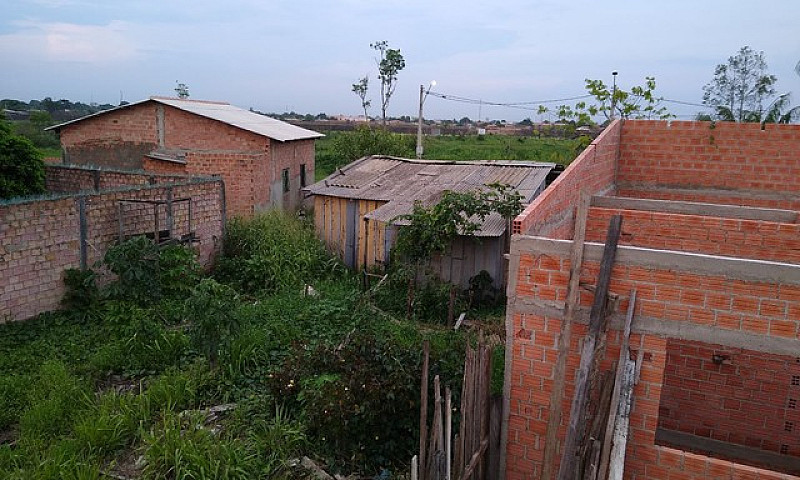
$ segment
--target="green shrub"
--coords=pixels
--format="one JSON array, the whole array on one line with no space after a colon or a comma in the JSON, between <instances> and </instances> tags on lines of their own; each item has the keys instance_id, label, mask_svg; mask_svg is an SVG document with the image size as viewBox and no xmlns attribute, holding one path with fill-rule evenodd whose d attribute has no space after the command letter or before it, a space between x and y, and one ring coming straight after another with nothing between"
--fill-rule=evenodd
<instances>
[{"instance_id":1,"label":"green shrub","mask_svg":"<svg viewBox=\"0 0 800 480\"><path fill-rule=\"evenodd\" d=\"M274 397L293 401L302 408L312 441L334 463L349 470L372 471L391 463L407 461L416 443L415 429L418 406L419 356L415 353L355 329L338 344L319 345L315 348L300 344L270 381Z\"/></svg>"},{"instance_id":2,"label":"green shrub","mask_svg":"<svg viewBox=\"0 0 800 480\"><path fill-rule=\"evenodd\" d=\"M382 128L365 125L361 125L351 132L337 132L333 135L331 149L332 155L323 157L316 168L331 172L336 169L362 157L370 155L384 155L404 157L410 157L414 155L414 137L392 133Z\"/></svg>"},{"instance_id":3,"label":"green shrub","mask_svg":"<svg viewBox=\"0 0 800 480\"><path fill-rule=\"evenodd\" d=\"M28 139L14 134L10 126L4 121L0 119L0 200L22 196L39 194L45 192L45 175L44 164L39 153L36 148Z\"/></svg>"},{"instance_id":4,"label":"green shrub","mask_svg":"<svg viewBox=\"0 0 800 480\"><path fill-rule=\"evenodd\" d=\"M102 262L110 271L117 275L117 279L105 288L104 293L110 298L132 301L141 305L149 305L158 301L164 296L185 294L192 288L199 278L199 268L196 262L194 252L186 247L175 245L160 247L144 236L137 236L108 249Z\"/></svg>"},{"instance_id":5,"label":"green shrub","mask_svg":"<svg viewBox=\"0 0 800 480\"><path fill-rule=\"evenodd\" d=\"M222 257L219 261L216 273L220 280L242 291L250 293L272 293L287 287L301 288L302 284L319 278L337 267L337 263L328 255L310 227L299 220L281 211L271 211L249 219L235 218L227 225Z\"/></svg>"},{"instance_id":6,"label":"green shrub","mask_svg":"<svg viewBox=\"0 0 800 480\"><path fill-rule=\"evenodd\" d=\"M238 297L236 293L231 287L219 283L212 279L204 279L197 286L186 300L185 306L186 316L190 322L189 335L196 349L208 357L212 364L216 364L220 346L239 330L239 323L236 311L238 303Z\"/></svg>"},{"instance_id":7,"label":"green shrub","mask_svg":"<svg viewBox=\"0 0 800 480\"><path fill-rule=\"evenodd\" d=\"M65 293L61 301L61 305L72 312L82 316L86 315L97 307L99 300L99 291L96 284L96 276L93 270L67 269L64 272Z\"/></svg>"}]
</instances>

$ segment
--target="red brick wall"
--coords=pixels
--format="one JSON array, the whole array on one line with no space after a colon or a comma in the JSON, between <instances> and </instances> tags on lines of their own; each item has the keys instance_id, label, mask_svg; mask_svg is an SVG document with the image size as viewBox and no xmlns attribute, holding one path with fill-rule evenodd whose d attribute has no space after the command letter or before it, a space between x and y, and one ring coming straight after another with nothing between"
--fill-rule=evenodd
<instances>
[{"instance_id":1,"label":"red brick wall","mask_svg":"<svg viewBox=\"0 0 800 480\"><path fill-rule=\"evenodd\" d=\"M306 174L306 185L314 184L314 176L315 140L302 140L289 142L273 142L271 150L271 164L274 170L273 185L278 185L282 178L281 173L283 169L289 169L290 177L290 191L285 194L281 191L283 208L292 209L298 208L302 199L300 180L300 166L305 164Z\"/></svg>"},{"instance_id":2,"label":"red brick wall","mask_svg":"<svg viewBox=\"0 0 800 480\"><path fill-rule=\"evenodd\" d=\"M80 268L80 234L78 194L45 200L0 203L0 322L22 320L45 311L58 308L63 292L63 271L68 268ZM184 184L162 185L138 188L130 187L85 195L88 226L88 266L102 258L107 248L117 240L119 232L118 211L118 199L165 199L168 189L172 189L173 198L191 197L193 229L199 241L194 244L201 265L210 265L220 244L223 229L222 220L221 189L218 181L198 180ZM142 233L152 231L153 216L151 207L140 211L140 216L127 210L123 225L125 233ZM185 203L175 203L174 208L176 236L188 233L188 209ZM162 216L162 229L166 223Z\"/></svg>"},{"instance_id":3,"label":"red brick wall","mask_svg":"<svg viewBox=\"0 0 800 480\"><path fill-rule=\"evenodd\" d=\"M800 386L791 386L792 375L800 375L800 357L791 357L703 343L670 339L667 344L667 356L658 427L779 453L782 445L786 445L788 455L800 456L800 442L797 437L800 426ZM721 364L713 361L714 354L725 357Z\"/></svg>"},{"instance_id":4,"label":"red brick wall","mask_svg":"<svg viewBox=\"0 0 800 480\"><path fill-rule=\"evenodd\" d=\"M534 235L545 235L551 238L569 239L572 235L574 220L574 208L578 202L582 191L592 194L606 193L613 190L617 155L622 125L620 121L616 121L604 130L602 134L570 164L564 172L513 221L513 232Z\"/></svg>"},{"instance_id":5,"label":"red brick wall","mask_svg":"<svg viewBox=\"0 0 800 480\"><path fill-rule=\"evenodd\" d=\"M800 224L791 224L752 220L729 219L707 216L674 214L670 213L591 207L587 222L586 241L604 243L609 221L614 214L624 215L620 244L652 248L767 260L800 264Z\"/></svg>"},{"instance_id":6,"label":"red brick wall","mask_svg":"<svg viewBox=\"0 0 800 480\"><path fill-rule=\"evenodd\" d=\"M519 268L516 278L515 297L510 305L512 345L509 379L510 397L506 462L506 478L511 480L537 478L541 471L545 437L561 319L554 314L538 313L523 305L543 305L555 311L563 310L570 263L567 249L561 254L546 254L537 249L538 254L523 250L518 258ZM798 339L800 323L800 285L792 283L770 283L663 267L626 263L622 247L613 271L610 292L625 296L634 286L638 292L636 318L648 317L663 322L682 322L779 338ZM667 339L659 336L634 334L631 338L631 349L643 349L645 353L640 382L634 390L635 401L630 421L630 434L626 462L626 478L770 478L769 474L727 461L714 459L655 445L655 433L658 423L667 354ZM579 362L580 342L586 330L583 324L573 326L571 347L567 362L566 389L559 437L563 443L569 414L575 371ZM599 267L598 261L584 261L581 283L594 284ZM618 356L619 337L617 331L610 331L607 341L608 350L603 366ZM581 289L581 306L588 310L593 299L591 291ZM625 312L627 301L621 301L618 312Z\"/></svg>"},{"instance_id":7,"label":"red brick wall","mask_svg":"<svg viewBox=\"0 0 800 480\"><path fill-rule=\"evenodd\" d=\"M720 194L727 195L737 204L794 209L800 209L800 200L796 195L800 190L800 164L797 160L797 150L800 143L800 125L767 125L763 131L759 124L718 122L713 125L709 122L635 120L625 122L622 126L617 182L622 194L631 189L644 198L663 198L658 191L653 196L636 187L642 184L672 188L721 190ZM677 199L696 201L717 195L701 192L673 192L664 194L685 196ZM730 190L741 190L753 195L740 195ZM725 201L712 200L713 203L729 203Z\"/></svg>"},{"instance_id":8,"label":"red brick wall","mask_svg":"<svg viewBox=\"0 0 800 480\"><path fill-rule=\"evenodd\" d=\"M46 190L50 193L74 193L97 190L103 190L126 186L141 186L189 181L192 177L186 175L150 173L142 171L132 171L90 168L73 165L46 165L45 170L45 178Z\"/></svg>"},{"instance_id":9,"label":"red brick wall","mask_svg":"<svg viewBox=\"0 0 800 480\"><path fill-rule=\"evenodd\" d=\"M222 122L184 111L164 104L165 132L165 148L170 149L182 149L196 151L230 152L241 153L264 153L269 145L270 139Z\"/></svg>"},{"instance_id":10,"label":"red brick wall","mask_svg":"<svg viewBox=\"0 0 800 480\"><path fill-rule=\"evenodd\" d=\"M98 115L64 127L60 131L61 143L67 163L84 165L88 164L101 166L134 169L142 169L142 156L152 150L158 145L156 108L153 102L133 106Z\"/></svg>"}]
</instances>

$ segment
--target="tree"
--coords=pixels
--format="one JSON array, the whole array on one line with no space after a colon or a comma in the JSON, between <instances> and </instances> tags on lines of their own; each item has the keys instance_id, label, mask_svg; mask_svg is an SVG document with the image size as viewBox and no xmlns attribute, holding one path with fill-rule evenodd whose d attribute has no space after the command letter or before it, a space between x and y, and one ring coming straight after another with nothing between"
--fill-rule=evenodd
<instances>
[{"instance_id":1,"label":"tree","mask_svg":"<svg viewBox=\"0 0 800 480\"><path fill-rule=\"evenodd\" d=\"M585 79L585 87L589 94L594 97L597 103L577 102L574 106L566 105L559 105L555 111L560 121L582 125L590 125L594 123L593 118L601 113L608 120L617 117L625 119L629 118L640 119L666 119L674 117L660 102L664 99L655 95L656 82L654 77L645 77L644 85L631 87L629 91L616 87L609 88L602 80ZM540 106L537 114L543 114L548 112L548 107Z\"/></svg>"},{"instance_id":2,"label":"tree","mask_svg":"<svg viewBox=\"0 0 800 480\"><path fill-rule=\"evenodd\" d=\"M364 111L365 120L369 122L368 109L371 105L371 100L366 99L368 91L368 84L369 80L368 76L365 76L356 83L352 85L352 91L360 98L362 107Z\"/></svg>"},{"instance_id":3,"label":"tree","mask_svg":"<svg viewBox=\"0 0 800 480\"><path fill-rule=\"evenodd\" d=\"M713 80L703 87L703 103L715 108L717 117L722 120L742 122L754 120L763 116L763 103L775 94L776 77L767 73L767 67L763 52L756 52L748 46L743 46L735 56L729 57L727 63L716 65Z\"/></svg>"},{"instance_id":4,"label":"tree","mask_svg":"<svg viewBox=\"0 0 800 480\"><path fill-rule=\"evenodd\" d=\"M189 98L189 92L188 87L185 83L180 83L176 81L177 85L175 89L174 89L179 99L185 99Z\"/></svg>"},{"instance_id":5,"label":"tree","mask_svg":"<svg viewBox=\"0 0 800 480\"><path fill-rule=\"evenodd\" d=\"M6 199L21 196L45 193L44 170L44 164L39 153L32 143L26 138L13 134L11 127L6 122L0 121L0 199Z\"/></svg>"},{"instance_id":6,"label":"tree","mask_svg":"<svg viewBox=\"0 0 800 480\"><path fill-rule=\"evenodd\" d=\"M380 53L380 60L377 60L378 66L378 77L380 81L380 88L382 124L386 126L386 113L389 102L395 90L397 83L397 75L401 70L405 68L405 61L399 49L395 49L389 48L387 41L379 41L371 44L369 46Z\"/></svg>"}]
</instances>

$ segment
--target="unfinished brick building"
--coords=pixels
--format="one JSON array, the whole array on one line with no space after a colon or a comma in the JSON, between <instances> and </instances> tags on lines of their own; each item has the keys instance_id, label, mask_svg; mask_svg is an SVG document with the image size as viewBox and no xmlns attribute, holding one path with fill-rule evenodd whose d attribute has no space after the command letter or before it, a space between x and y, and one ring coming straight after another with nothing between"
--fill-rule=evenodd
<instances>
[{"instance_id":1,"label":"unfinished brick building","mask_svg":"<svg viewBox=\"0 0 800 480\"><path fill-rule=\"evenodd\" d=\"M610 281L608 322L600 371L610 369L619 354L622 324L632 288L637 291L630 344L631 358L638 358L639 378L633 392L624 469L625 479L773 479L800 475L800 223L800 126L669 121L616 121L611 124L542 195L515 220L511 252L508 294L503 473L506 479L556 478L563 455L579 364L609 219L616 214L622 214L622 230ZM558 369L559 341L565 323L576 211L583 194L591 197L586 224L578 300L563 372ZM564 389L557 388L562 374Z\"/></svg>"},{"instance_id":2,"label":"unfinished brick building","mask_svg":"<svg viewBox=\"0 0 800 480\"><path fill-rule=\"evenodd\" d=\"M321 134L224 103L156 97L150 99L126 105L51 127L60 134L64 163L148 171L168 174L172 173L207 176L220 175L226 183L226 203L229 215L249 216L256 212L270 208L293 209L300 205L302 188L314 181L315 141Z\"/></svg>"}]
</instances>

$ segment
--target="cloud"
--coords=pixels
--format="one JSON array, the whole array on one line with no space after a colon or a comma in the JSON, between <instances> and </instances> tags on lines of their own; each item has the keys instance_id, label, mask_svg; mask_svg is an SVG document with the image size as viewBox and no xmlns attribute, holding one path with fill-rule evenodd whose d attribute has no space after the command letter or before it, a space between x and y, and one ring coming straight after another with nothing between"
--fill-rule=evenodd
<instances>
[{"instance_id":1,"label":"cloud","mask_svg":"<svg viewBox=\"0 0 800 480\"><path fill-rule=\"evenodd\" d=\"M93 64L105 64L129 61L141 54L130 34L130 26L125 22L113 21L105 25L85 25L70 23L50 23L28 22L20 23L18 31L0 36L0 58L10 55L18 58L23 55L29 59L53 62L73 62Z\"/></svg>"}]
</instances>

